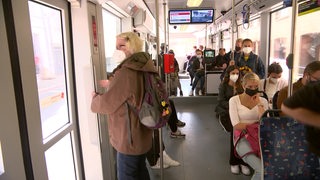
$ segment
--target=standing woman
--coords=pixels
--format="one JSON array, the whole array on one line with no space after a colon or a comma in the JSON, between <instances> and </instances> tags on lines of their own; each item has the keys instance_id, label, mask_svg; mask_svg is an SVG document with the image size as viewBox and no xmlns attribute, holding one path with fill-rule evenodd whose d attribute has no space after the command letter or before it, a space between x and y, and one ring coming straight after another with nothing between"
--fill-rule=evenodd
<instances>
[{"instance_id":1,"label":"standing woman","mask_svg":"<svg viewBox=\"0 0 320 180\"><path fill-rule=\"evenodd\" d=\"M222 125L227 132L230 132L230 154L229 163L231 168L231 172L234 174L239 174L240 172L240 165L241 167L241 172L245 175L250 175L250 171L246 164L243 160L239 158L234 155L233 134L233 128L230 120L229 111L229 100L232 96L237 95L243 93L243 88L241 84L241 77L239 72L240 72L238 67L234 65L230 65L226 70L226 72L222 82L221 83L219 87L218 102L218 104L215 109L216 113L219 117L220 124Z\"/></svg>"},{"instance_id":2,"label":"standing woman","mask_svg":"<svg viewBox=\"0 0 320 180\"><path fill-rule=\"evenodd\" d=\"M250 72L246 73L242 80L242 84L245 91L242 94L234 96L229 100L229 111L231 122L233 126L234 135L236 131L241 131L246 130L247 126L254 123L259 121L262 115L268 108L268 102L265 98L260 97L258 88L260 79L258 75L254 73ZM242 159L253 168L255 172L252 177L252 180L258 180L262 179L262 165L260 157L255 154L250 154L244 155L252 150L251 146L245 137L244 137L239 140L237 146L235 147L238 155L241 156L246 155ZM234 143L238 137L234 136Z\"/></svg>"},{"instance_id":3,"label":"standing woman","mask_svg":"<svg viewBox=\"0 0 320 180\"><path fill-rule=\"evenodd\" d=\"M151 149L152 141L152 135L153 131L140 123L139 118L135 111L139 106L140 108L143 101L144 91L144 79L143 72L157 72L148 54L142 52L142 41L134 32L128 32L117 35L116 39L116 50L114 54L114 60L120 63L114 71L112 80L105 83L108 85L107 90L104 94L93 94L91 106L91 111L108 115L108 126L110 142L117 152L117 174L119 180L148 180L150 179L146 164L146 153Z\"/></svg>"}]
</instances>

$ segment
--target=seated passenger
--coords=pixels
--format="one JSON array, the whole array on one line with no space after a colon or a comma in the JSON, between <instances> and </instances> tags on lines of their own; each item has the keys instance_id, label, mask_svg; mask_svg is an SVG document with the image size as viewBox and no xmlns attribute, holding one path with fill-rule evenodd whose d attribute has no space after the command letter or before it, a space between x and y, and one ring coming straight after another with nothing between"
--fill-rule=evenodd
<instances>
[{"instance_id":1,"label":"seated passenger","mask_svg":"<svg viewBox=\"0 0 320 180\"><path fill-rule=\"evenodd\" d=\"M272 107L272 100L275 93L286 86L288 85L287 81L281 78L282 73L283 71L279 63L274 62L268 66L268 77L265 79L260 80L259 89L259 91L264 91L267 96L268 100L270 104L270 107Z\"/></svg>"},{"instance_id":2,"label":"seated passenger","mask_svg":"<svg viewBox=\"0 0 320 180\"><path fill-rule=\"evenodd\" d=\"M309 63L304 70L303 77L298 80L297 82L293 83L292 90L293 95L297 90L306 85L309 83L311 83L320 79L320 61L314 61L310 63ZM281 108L281 105L286 98L287 100L288 94L288 86L282 88L279 92L276 104L277 104L277 108ZM282 113L279 114L283 115Z\"/></svg>"},{"instance_id":3,"label":"seated passenger","mask_svg":"<svg viewBox=\"0 0 320 180\"><path fill-rule=\"evenodd\" d=\"M241 172L246 175L250 175L250 171L245 162L240 158L236 157L234 153L233 134L233 128L230 120L229 111L229 100L232 96L243 93L243 88L241 84L241 77L239 73L239 68L234 65L230 65L226 70L226 73L224 78L219 87L218 102L218 104L215 109L216 113L219 117L220 124L222 125L227 132L230 132L230 150L229 163L231 167L231 172L234 174L239 174L240 172L240 165L241 167Z\"/></svg>"},{"instance_id":4,"label":"seated passenger","mask_svg":"<svg viewBox=\"0 0 320 180\"><path fill-rule=\"evenodd\" d=\"M247 127L259 121L262 115L268 108L268 101L260 96L258 92L259 80L260 82L259 76L254 73L250 72L246 73L242 80L242 84L245 91L239 95L234 96L230 98L229 103L229 111L231 122L233 126L234 132L234 143L238 142L235 147L236 151L239 156L243 156L243 160L254 169L255 172L252 177L253 180L258 180L262 179L262 163L260 158L256 154L252 154L253 148L245 136L239 139L240 132L247 129ZM254 147L259 146L259 142L255 142ZM254 136L258 137L258 132L255 132Z\"/></svg>"},{"instance_id":5,"label":"seated passenger","mask_svg":"<svg viewBox=\"0 0 320 180\"><path fill-rule=\"evenodd\" d=\"M220 48L219 51L219 53L215 58L212 64L212 68L214 69L221 70L225 70L227 68L228 62L229 61L225 51L225 48Z\"/></svg>"},{"instance_id":6,"label":"seated passenger","mask_svg":"<svg viewBox=\"0 0 320 180\"><path fill-rule=\"evenodd\" d=\"M193 96L193 92L195 89L200 79L200 86L199 95L202 95L203 87L204 89L205 77L205 62L203 60L202 55L202 51L198 49L197 51L196 49L197 58L194 59L192 69L193 72L195 77L194 81L192 85L192 88L189 94L189 96Z\"/></svg>"}]
</instances>

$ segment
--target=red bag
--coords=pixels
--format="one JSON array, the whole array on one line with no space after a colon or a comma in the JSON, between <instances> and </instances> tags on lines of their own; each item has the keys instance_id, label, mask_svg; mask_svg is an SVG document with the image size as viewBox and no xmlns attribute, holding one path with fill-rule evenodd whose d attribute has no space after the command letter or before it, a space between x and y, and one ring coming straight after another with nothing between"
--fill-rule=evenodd
<instances>
[{"instance_id":1,"label":"red bag","mask_svg":"<svg viewBox=\"0 0 320 180\"><path fill-rule=\"evenodd\" d=\"M259 131L259 122L254 123L249 125L247 125L246 129L242 131L238 130L235 130L234 133L235 138L235 142L234 146L236 147L239 142L240 139L244 137L246 138L250 145L252 149L252 151L248 152L245 154L241 156L238 155L236 151L236 148L234 148L234 153L238 158L242 158L247 155L250 154L254 154L259 157L261 156L260 151Z\"/></svg>"}]
</instances>

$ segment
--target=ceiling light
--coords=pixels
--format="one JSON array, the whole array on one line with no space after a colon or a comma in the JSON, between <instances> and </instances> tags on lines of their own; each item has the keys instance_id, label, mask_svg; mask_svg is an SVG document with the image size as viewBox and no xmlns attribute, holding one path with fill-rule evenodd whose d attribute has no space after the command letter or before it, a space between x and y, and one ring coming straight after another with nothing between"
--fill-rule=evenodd
<instances>
[{"instance_id":1,"label":"ceiling light","mask_svg":"<svg viewBox=\"0 0 320 180\"><path fill-rule=\"evenodd\" d=\"M188 0L187 2L187 6L190 7L199 7L202 2L202 0Z\"/></svg>"}]
</instances>

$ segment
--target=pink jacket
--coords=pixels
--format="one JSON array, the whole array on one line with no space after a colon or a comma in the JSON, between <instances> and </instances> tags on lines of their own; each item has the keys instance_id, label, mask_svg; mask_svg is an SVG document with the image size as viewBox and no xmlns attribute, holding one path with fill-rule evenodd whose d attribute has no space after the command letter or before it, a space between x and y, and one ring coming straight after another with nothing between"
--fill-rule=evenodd
<instances>
[{"instance_id":1,"label":"pink jacket","mask_svg":"<svg viewBox=\"0 0 320 180\"><path fill-rule=\"evenodd\" d=\"M152 130L141 124L137 115L132 108L126 107L126 101L131 106L136 108L141 106L143 100L144 90L144 84L143 73L144 71L153 72L157 72L148 54L141 52L134 54L126 59L115 69L113 78L106 93L93 97L91 105L91 111L103 114L108 114L108 126L110 142L117 151L129 155L138 155L146 153L151 149L152 139ZM129 121L128 115L131 117Z\"/></svg>"}]
</instances>

